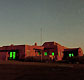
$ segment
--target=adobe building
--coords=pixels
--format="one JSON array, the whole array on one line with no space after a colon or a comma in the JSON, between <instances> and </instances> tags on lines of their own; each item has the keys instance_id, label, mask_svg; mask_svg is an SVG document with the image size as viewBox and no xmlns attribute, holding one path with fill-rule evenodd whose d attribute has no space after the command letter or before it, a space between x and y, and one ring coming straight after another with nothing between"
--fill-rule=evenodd
<instances>
[{"instance_id":1,"label":"adobe building","mask_svg":"<svg viewBox=\"0 0 84 80\"><path fill-rule=\"evenodd\" d=\"M44 49L43 48L42 46L37 46L36 44L32 46L28 45L13 45L0 47L0 60L24 60L26 57L31 56L39 56L40 51Z\"/></svg>"},{"instance_id":2,"label":"adobe building","mask_svg":"<svg viewBox=\"0 0 84 80\"><path fill-rule=\"evenodd\" d=\"M65 59L68 57L82 56L83 56L83 52L81 48L68 48L59 44L55 42L46 42L41 46L45 46L44 47L43 55L46 56L50 57L51 58L56 60L57 61Z\"/></svg>"},{"instance_id":3,"label":"adobe building","mask_svg":"<svg viewBox=\"0 0 84 80\"><path fill-rule=\"evenodd\" d=\"M0 60L23 60L29 57L32 57L38 59L39 56L40 58L40 59L44 60L45 57L45 59L49 58L49 59L57 61L65 59L68 57L79 56L83 56L83 52L81 48L68 48L61 45L55 42L45 42L42 46L38 46L36 42L35 45L13 45L0 47Z\"/></svg>"},{"instance_id":4,"label":"adobe building","mask_svg":"<svg viewBox=\"0 0 84 80\"><path fill-rule=\"evenodd\" d=\"M41 54L44 49L44 47L42 46L37 46L37 43L34 44L36 45L25 45L25 58L30 57L41 56Z\"/></svg>"},{"instance_id":5,"label":"adobe building","mask_svg":"<svg viewBox=\"0 0 84 80\"><path fill-rule=\"evenodd\" d=\"M46 42L42 45L44 48L44 52L43 50L44 56L47 56L53 59L58 60L62 60L63 56L63 53L64 49L68 49L66 47L62 46L59 44L55 42Z\"/></svg>"},{"instance_id":6,"label":"adobe building","mask_svg":"<svg viewBox=\"0 0 84 80\"><path fill-rule=\"evenodd\" d=\"M64 49L64 50L63 54L64 52L63 60L65 60L72 57L83 56L83 52L81 48L70 48L68 49Z\"/></svg>"}]
</instances>

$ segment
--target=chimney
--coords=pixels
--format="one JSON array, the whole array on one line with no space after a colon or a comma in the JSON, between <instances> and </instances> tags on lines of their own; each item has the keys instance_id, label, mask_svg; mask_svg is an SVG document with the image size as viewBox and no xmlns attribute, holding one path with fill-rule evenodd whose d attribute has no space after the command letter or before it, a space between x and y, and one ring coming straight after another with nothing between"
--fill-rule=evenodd
<instances>
[{"instance_id":1,"label":"chimney","mask_svg":"<svg viewBox=\"0 0 84 80\"><path fill-rule=\"evenodd\" d=\"M37 46L37 43L35 43L35 46Z\"/></svg>"}]
</instances>

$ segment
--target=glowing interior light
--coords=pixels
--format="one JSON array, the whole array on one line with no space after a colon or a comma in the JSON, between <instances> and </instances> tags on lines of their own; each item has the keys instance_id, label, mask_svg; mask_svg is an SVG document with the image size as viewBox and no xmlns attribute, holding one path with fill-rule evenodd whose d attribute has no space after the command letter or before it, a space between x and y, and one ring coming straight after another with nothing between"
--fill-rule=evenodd
<instances>
[{"instance_id":1,"label":"glowing interior light","mask_svg":"<svg viewBox=\"0 0 84 80\"><path fill-rule=\"evenodd\" d=\"M52 52L52 56L54 56L54 52Z\"/></svg>"},{"instance_id":2,"label":"glowing interior light","mask_svg":"<svg viewBox=\"0 0 84 80\"><path fill-rule=\"evenodd\" d=\"M47 56L47 52L45 52L44 55Z\"/></svg>"},{"instance_id":3,"label":"glowing interior light","mask_svg":"<svg viewBox=\"0 0 84 80\"><path fill-rule=\"evenodd\" d=\"M60 53L59 51L59 55L60 57Z\"/></svg>"},{"instance_id":4,"label":"glowing interior light","mask_svg":"<svg viewBox=\"0 0 84 80\"><path fill-rule=\"evenodd\" d=\"M74 56L73 52L72 55L73 56Z\"/></svg>"},{"instance_id":5,"label":"glowing interior light","mask_svg":"<svg viewBox=\"0 0 84 80\"><path fill-rule=\"evenodd\" d=\"M40 54L42 53L38 52L39 55L42 55Z\"/></svg>"},{"instance_id":6,"label":"glowing interior light","mask_svg":"<svg viewBox=\"0 0 84 80\"><path fill-rule=\"evenodd\" d=\"M12 58L12 52L10 52L10 58Z\"/></svg>"},{"instance_id":7,"label":"glowing interior light","mask_svg":"<svg viewBox=\"0 0 84 80\"><path fill-rule=\"evenodd\" d=\"M13 59L15 59L16 53L17 52L13 52Z\"/></svg>"},{"instance_id":8,"label":"glowing interior light","mask_svg":"<svg viewBox=\"0 0 84 80\"><path fill-rule=\"evenodd\" d=\"M69 54L69 56L70 58L72 54Z\"/></svg>"}]
</instances>

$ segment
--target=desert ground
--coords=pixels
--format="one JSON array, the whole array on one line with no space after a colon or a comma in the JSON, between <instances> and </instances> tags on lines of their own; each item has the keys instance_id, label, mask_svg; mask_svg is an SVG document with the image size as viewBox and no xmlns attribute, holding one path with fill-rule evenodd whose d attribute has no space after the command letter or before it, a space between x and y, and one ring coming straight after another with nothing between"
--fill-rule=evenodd
<instances>
[{"instance_id":1,"label":"desert ground","mask_svg":"<svg viewBox=\"0 0 84 80\"><path fill-rule=\"evenodd\" d=\"M63 64L53 63L45 63L31 62L27 62L11 61L0 61L0 80L84 80L84 64L64 64L62 63Z\"/></svg>"}]
</instances>

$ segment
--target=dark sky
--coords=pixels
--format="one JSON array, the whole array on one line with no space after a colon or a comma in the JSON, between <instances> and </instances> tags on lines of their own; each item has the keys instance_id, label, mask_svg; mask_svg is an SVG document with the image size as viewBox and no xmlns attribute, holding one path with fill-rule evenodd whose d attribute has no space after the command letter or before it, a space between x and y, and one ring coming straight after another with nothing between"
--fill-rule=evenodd
<instances>
[{"instance_id":1,"label":"dark sky","mask_svg":"<svg viewBox=\"0 0 84 80\"><path fill-rule=\"evenodd\" d=\"M84 51L84 48L84 13L84 0L0 0L0 44L1 46L5 45L16 44L29 44L33 45L36 42L40 45L41 38L40 37L41 30L40 29L42 26L43 38L43 44L46 41L55 41L65 46L70 47L82 47Z\"/></svg>"}]
</instances>

